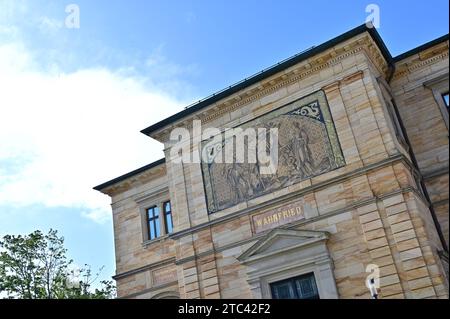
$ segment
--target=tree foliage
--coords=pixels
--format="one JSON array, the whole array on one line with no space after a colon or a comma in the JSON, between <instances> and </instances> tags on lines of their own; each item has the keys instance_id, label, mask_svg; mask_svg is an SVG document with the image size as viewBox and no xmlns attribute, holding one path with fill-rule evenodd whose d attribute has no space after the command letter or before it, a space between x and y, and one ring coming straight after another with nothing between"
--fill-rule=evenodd
<instances>
[{"instance_id":1,"label":"tree foliage","mask_svg":"<svg viewBox=\"0 0 450 319\"><path fill-rule=\"evenodd\" d=\"M90 265L86 265L81 269L73 268L73 261L66 257L67 250L64 246L64 238L58 236L57 230L50 230L46 235L38 230L28 235L6 235L0 241L0 296L6 295L10 298L37 299L65 299L69 298L88 299L107 299L115 297L115 288L112 281L100 281L100 288L93 289L92 286L97 279L103 267L93 277Z\"/></svg>"}]
</instances>

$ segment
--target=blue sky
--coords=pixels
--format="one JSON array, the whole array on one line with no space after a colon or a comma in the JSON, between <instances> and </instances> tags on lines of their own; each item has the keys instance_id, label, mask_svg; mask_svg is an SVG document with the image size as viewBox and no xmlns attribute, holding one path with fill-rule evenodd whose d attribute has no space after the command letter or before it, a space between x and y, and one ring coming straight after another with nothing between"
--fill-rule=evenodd
<instances>
[{"instance_id":1,"label":"blue sky","mask_svg":"<svg viewBox=\"0 0 450 319\"><path fill-rule=\"evenodd\" d=\"M51 1L0 0L0 162L0 236L9 233L27 233L37 229L57 228L64 236L72 258L79 264L89 263L96 268L106 265L102 278L109 278L115 272L112 227L108 197L91 190L93 186L162 157L162 147L138 131L193 102L294 54L330 39L363 23L368 15L365 10L367 4L376 3L380 9L380 33L392 54L396 55L448 33L448 0L410 1L182 1L95 0ZM66 6L72 3L78 5L80 12L80 29L65 28Z\"/></svg>"}]
</instances>

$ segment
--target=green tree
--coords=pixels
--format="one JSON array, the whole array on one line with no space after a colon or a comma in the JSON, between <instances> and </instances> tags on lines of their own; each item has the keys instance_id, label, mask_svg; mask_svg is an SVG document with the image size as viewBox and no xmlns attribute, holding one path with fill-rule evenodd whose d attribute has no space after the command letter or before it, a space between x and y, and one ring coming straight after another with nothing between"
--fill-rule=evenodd
<instances>
[{"instance_id":1,"label":"green tree","mask_svg":"<svg viewBox=\"0 0 450 319\"><path fill-rule=\"evenodd\" d=\"M59 237L56 230L50 230L46 235L38 230L26 236L18 235L6 235L0 241L0 296L5 294L10 298L37 299L63 299L68 298L91 299L107 299L115 297L115 288L112 281L100 281L100 287L93 290L92 286L97 279L103 267L99 271L95 276L92 275L91 267L87 265L78 270L72 267L73 261L66 257L67 250L64 246L64 237Z\"/></svg>"}]
</instances>

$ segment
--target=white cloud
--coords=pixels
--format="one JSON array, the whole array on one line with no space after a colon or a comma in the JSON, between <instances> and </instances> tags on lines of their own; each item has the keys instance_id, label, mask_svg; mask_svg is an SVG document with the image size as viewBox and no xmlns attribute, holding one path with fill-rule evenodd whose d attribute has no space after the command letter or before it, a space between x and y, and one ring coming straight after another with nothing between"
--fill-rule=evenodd
<instances>
[{"instance_id":1,"label":"white cloud","mask_svg":"<svg viewBox=\"0 0 450 319\"><path fill-rule=\"evenodd\" d=\"M148 87L142 79L101 68L80 70L72 73L61 72L56 69L44 72L38 68L31 52L18 42L0 45L0 205L24 206L42 204L48 207L76 207L83 211L82 215L99 222L110 219L109 198L93 190L93 186L162 157L162 145L141 134L139 130L181 109L188 102L177 100L158 88Z\"/></svg>"},{"instance_id":2,"label":"white cloud","mask_svg":"<svg viewBox=\"0 0 450 319\"><path fill-rule=\"evenodd\" d=\"M52 18L45 16L43 16L39 18L39 28L44 32L52 32L61 29L63 26L63 22L57 19Z\"/></svg>"}]
</instances>

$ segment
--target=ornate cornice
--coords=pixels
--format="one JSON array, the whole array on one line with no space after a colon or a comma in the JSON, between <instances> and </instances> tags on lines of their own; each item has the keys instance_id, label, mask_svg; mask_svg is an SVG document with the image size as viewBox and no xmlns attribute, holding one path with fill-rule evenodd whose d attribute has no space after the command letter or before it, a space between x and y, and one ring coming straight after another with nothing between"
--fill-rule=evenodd
<instances>
[{"instance_id":1,"label":"ornate cornice","mask_svg":"<svg viewBox=\"0 0 450 319\"><path fill-rule=\"evenodd\" d=\"M200 119L204 124L212 121L243 106L270 94L282 88L293 84L311 76L326 68L330 68L339 63L346 58L361 52L365 53L374 63L382 73L387 73L388 66L381 52L368 33L347 44L341 46L337 46L333 49L302 62L295 66L278 73L270 78L262 81L227 98L211 105L209 109L205 110L188 117L184 120L152 134L152 137L162 142L174 127L183 127L189 129L192 127L192 119Z\"/></svg>"},{"instance_id":2,"label":"ornate cornice","mask_svg":"<svg viewBox=\"0 0 450 319\"><path fill-rule=\"evenodd\" d=\"M396 71L393 77L394 80L404 76L413 72L428 65L431 65L449 57L449 51L448 42L445 42L445 44L440 44L432 48L422 52L417 53L416 55L401 62L398 62L396 66Z\"/></svg>"},{"instance_id":3,"label":"ornate cornice","mask_svg":"<svg viewBox=\"0 0 450 319\"><path fill-rule=\"evenodd\" d=\"M162 176L166 175L166 170L165 165L161 165L163 166L154 167L126 179L108 187L101 191L111 197L117 194L126 191L134 186L139 183L143 184L144 183Z\"/></svg>"}]
</instances>

